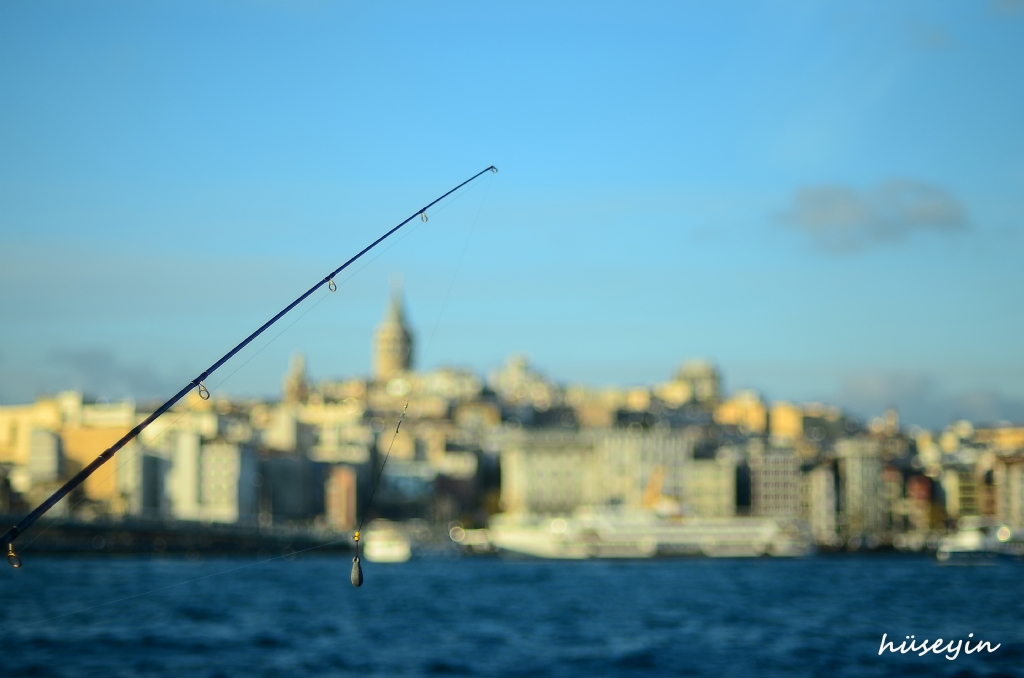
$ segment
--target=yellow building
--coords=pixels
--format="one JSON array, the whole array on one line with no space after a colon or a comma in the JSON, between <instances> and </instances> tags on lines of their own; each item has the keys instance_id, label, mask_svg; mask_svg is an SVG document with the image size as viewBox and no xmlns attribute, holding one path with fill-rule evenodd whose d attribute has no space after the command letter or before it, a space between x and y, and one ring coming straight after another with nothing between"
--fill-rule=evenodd
<instances>
[{"instance_id":1,"label":"yellow building","mask_svg":"<svg viewBox=\"0 0 1024 678\"><path fill-rule=\"evenodd\" d=\"M803 436L803 425L804 413L800 406L786 402L777 402L772 404L770 411L769 428L772 438L781 441L794 442Z\"/></svg>"},{"instance_id":2,"label":"yellow building","mask_svg":"<svg viewBox=\"0 0 1024 678\"><path fill-rule=\"evenodd\" d=\"M721 425L733 425L748 433L759 435L766 433L768 422L768 409L757 393L753 391L745 390L738 392L731 398L718 405L714 412L714 420Z\"/></svg>"},{"instance_id":3,"label":"yellow building","mask_svg":"<svg viewBox=\"0 0 1024 678\"><path fill-rule=\"evenodd\" d=\"M54 398L43 399L29 405L7 406L0 406L0 463L7 463L19 466L28 466L31 452L32 430L57 431L62 428L65 418L59 398L65 394Z\"/></svg>"},{"instance_id":4,"label":"yellow building","mask_svg":"<svg viewBox=\"0 0 1024 678\"><path fill-rule=\"evenodd\" d=\"M1018 450L1024 450L1024 427L982 428L976 429L973 433L973 440L978 443L985 444L995 451L1000 452L1012 452Z\"/></svg>"},{"instance_id":5,"label":"yellow building","mask_svg":"<svg viewBox=\"0 0 1024 678\"><path fill-rule=\"evenodd\" d=\"M29 405L0 406L0 462L11 465L12 489L21 493L30 493L32 501L40 494L47 494L91 462L130 430L135 423L135 405L130 401L111 403L87 403L79 392L70 391L40 399ZM88 478L81 488L86 499L103 504L106 511L117 514L126 510L120 487L117 462L112 461ZM33 479L33 468L40 466L41 460L33 460L33 452L48 453L54 458L44 463L52 467L52 477ZM44 433L53 441L52 449L41 449L38 444ZM37 441L37 449L33 451L33 439Z\"/></svg>"},{"instance_id":6,"label":"yellow building","mask_svg":"<svg viewBox=\"0 0 1024 678\"><path fill-rule=\"evenodd\" d=\"M66 476L72 476L90 463L129 431L131 426L97 428L79 427L63 429L60 433L63 454L66 461ZM89 500L105 502L110 513L118 515L124 513L126 508L119 481L117 470L119 466L116 457L91 475L82 484L85 495Z\"/></svg>"},{"instance_id":7,"label":"yellow building","mask_svg":"<svg viewBox=\"0 0 1024 678\"><path fill-rule=\"evenodd\" d=\"M625 405L625 396L622 391L615 389L596 390L581 386L570 386L566 392L566 402L575 410L579 424L584 428L611 428L615 423L617 411Z\"/></svg>"},{"instance_id":8,"label":"yellow building","mask_svg":"<svg viewBox=\"0 0 1024 678\"><path fill-rule=\"evenodd\" d=\"M693 360L685 363L677 370L670 381L657 385L654 389L654 395L667 404L673 407L677 407L689 402L710 403L717 402L720 396L720 374L713 364L704 360Z\"/></svg>"},{"instance_id":9,"label":"yellow building","mask_svg":"<svg viewBox=\"0 0 1024 678\"><path fill-rule=\"evenodd\" d=\"M673 380L658 385L654 387L654 394L663 402L672 407L678 407L687 403L694 399L693 389L690 383L682 381Z\"/></svg>"}]
</instances>

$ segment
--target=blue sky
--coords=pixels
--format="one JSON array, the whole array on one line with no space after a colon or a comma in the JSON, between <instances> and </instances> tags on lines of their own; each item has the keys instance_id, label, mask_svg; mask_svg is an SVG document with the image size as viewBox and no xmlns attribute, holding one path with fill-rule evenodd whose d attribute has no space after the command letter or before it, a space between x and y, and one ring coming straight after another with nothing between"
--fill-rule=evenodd
<instances>
[{"instance_id":1,"label":"blue sky","mask_svg":"<svg viewBox=\"0 0 1024 678\"><path fill-rule=\"evenodd\" d=\"M368 373L371 331L383 312L391 276L402 275L421 365L457 364L485 373L518 350L558 381L596 384L652 384L689 357L710 357L724 372L727 389L754 387L770 398L837 402L864 416L896 404L910 421L939 426L953 417L1024 420L1024 232L1024 5L1007 1L987 3L621 3L409 3L0 3L0 403L25 402L41 392L76 386L108 398L168 395L333 267L420 206L492 162L499 167L369 264L219 386L232 395L275 394L292 351L305 351L314 378Z\"/></svg>"}]
</instances>

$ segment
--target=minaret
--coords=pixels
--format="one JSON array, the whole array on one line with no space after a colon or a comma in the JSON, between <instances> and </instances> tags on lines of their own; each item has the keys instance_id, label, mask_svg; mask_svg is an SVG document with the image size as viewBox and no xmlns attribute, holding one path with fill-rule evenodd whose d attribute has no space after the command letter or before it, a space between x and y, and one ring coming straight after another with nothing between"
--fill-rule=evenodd
<instances>
[{"instance_id":1,"label":"minaret","mask_svg":"<svg viewBox=\"0 0 1024 678\"><path fill-rule=\"evenodd\" d=\"M386 381L411 368L412 336L405 322L400 283L392 292L390 304L381 323L377 328L374 341L373 378L380 383Z\"/></svg>"}]
</instances>

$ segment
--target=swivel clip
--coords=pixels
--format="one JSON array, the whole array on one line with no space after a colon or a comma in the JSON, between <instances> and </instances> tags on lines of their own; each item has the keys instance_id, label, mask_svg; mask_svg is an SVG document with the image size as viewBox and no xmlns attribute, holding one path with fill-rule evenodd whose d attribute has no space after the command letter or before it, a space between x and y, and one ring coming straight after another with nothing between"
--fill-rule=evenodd
<instances>
[{"instance_id":1,"label":"swivel clip","mask_svg":"<svg viewBox=\"0 0 1024 678\"><path fill-rule=\"evenodd\" d=\"M22 562L21 558L17 555L13 548L13 544L8 543L8 552L6 557L7 561L12 567L16 569L22 567Z\"/></svg>"}]
</instances>

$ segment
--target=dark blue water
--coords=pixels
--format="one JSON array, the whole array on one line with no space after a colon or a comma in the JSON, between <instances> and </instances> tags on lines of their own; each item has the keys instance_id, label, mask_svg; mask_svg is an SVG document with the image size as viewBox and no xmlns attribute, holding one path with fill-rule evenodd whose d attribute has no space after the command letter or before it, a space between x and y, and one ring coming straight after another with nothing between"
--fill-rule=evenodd
<instances>
[{"instance_id":1,"label":"dark blue water","mask_svg":"<svg viewBox=\"0 0 1024 678\"><path fill-rule=\"evenodd\" d=\"M31 559L20 572L5 568L0 576L0 675L9 676L413 676L461 675L472 676L1024 676L1024 564L1006 562L988 567L939 567L926 558L841 556L786 560L670 560L639 562L555 562L488 559L422 560L400 565L366 565L363 589L350 587L348 558L313 557L271 562L55 619L48 618L251 562L240 559L171 560L137 559ZM882 633L902 637L961 639L970 634L1002 645L996 652L960 656L952 661L936 655L877 655Z\"/></svg>"}]
</instances>

